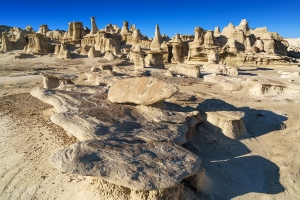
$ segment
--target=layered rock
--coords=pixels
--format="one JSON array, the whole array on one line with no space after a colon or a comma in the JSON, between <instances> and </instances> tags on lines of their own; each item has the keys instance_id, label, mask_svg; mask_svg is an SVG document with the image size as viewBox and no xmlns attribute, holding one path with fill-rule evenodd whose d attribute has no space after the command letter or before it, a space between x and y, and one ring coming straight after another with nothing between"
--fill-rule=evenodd
<instances>
[{"instance_id":1,"label":"layered rock","mask_svg":"<svg viewBox=\"0 0 300 200\"><path fill-rule=\"evenodd\" d=\"M28 35L28 39L29 41L27 46L25 46L24 51L25 53L42 54L48 53L52 53L54 52L54 48L53 47L50 43L49 38L48 38L44 35L40 33L36 33L34 34L30 34Z\"/></svg>"},{"instance_id":2,"label":"layered rock","mask_svg":"<svg viewBox=\"0 0 300 200\"><path fill-rule=\"evenodd\" d=\"M209 31L204 31L201 27L196 27L194 31L195 32L195 36L194 41L189 43L189 50L187 59L187 63L191 64L194 63L199 63L206 62L209 60L215 63L219 62L218 61L218 48L215 44L215 39L212 31L208 30Z\"/></svg>"},{"instance_id":3,"label":"layered rock","mask_svg":"<svg viewBox=\"0 0 300 200\"><path fill-rule=\"evenodd\" d=\"M36 89L31 92L31 94L44 102L54 106L57 113L51 116L51 120L66 130L67 134L75 137L81 141L98 139L96 140L119 140L123 139L129 142L132 141L140 141L140 143L146 142L151 143L157 141L169 141L180 145L185 143L187 140L186 135L190 126L185 121L186 117L182 116L182 120L180 120L176 123L166 120L157 122L152 119L147 119L135 106L129 105L115 104L108 101L106 95L102 89L88 89L89 93L86 91L83 99L82 94L82 88L79 92L55 91L45 91L40 89ZM169 112L165 112L166 116Z\"/></svg>"},{"instance_id":4,"label":"layered rock","mask_svg":"<svg viewBox=\"0 0 300 200\"><path fill-rule=\"evenodd\" d=\"M239 66L260 65L266 65L273 64L273 62L280 64L285 64L291 61L285 57L287 54L288 42L283 39L278 33L273 32L269 32L266 27L253 29L250 29L247 21L244 18L239 25L235 27L232 23L225 27L221 33L221 34L216 37L216 42L221 50L221 58L222 62L232 62L229 64L234 64ZM262 60L267 60L269 61L262 62Z\"/></svg>"}]
</instances>

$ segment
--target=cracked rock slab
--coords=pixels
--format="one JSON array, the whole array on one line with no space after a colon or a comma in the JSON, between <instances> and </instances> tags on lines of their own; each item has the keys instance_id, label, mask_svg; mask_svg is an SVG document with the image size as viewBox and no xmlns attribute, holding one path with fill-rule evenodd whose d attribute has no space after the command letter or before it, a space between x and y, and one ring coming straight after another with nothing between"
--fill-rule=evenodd
<instances>
[{"instance_id":1,"label":"cracked rock slab","mask_svg":"<svg viewBox=\"0 0 300 200\"><path fill-rule=\"evenodd\" d=\"M182 180L195 174L200 167L201 159L193 153L182 147L170 142L140 143L126 143L118 141L103 141L95 140L76 143L56 153L50 158L50 162L58 169L62 172L66 172L86 176L98 176L109 182L139 191L164 189L173 187L179 184Z\"/></svg>"},{"instance_id":2,"label":"cracked rock slab","mask_svg":"<svg viewBox=\"0 0 300 200\"><path fill-rule=\"evenodd\" d=\"M163 100L171 97L178 91L177 87L169 83L163 81L156 78L148 77L141 77L137 78L131 78L118 81L113 84L110 89L108 93L108 98L111 102L116 103L129 103L145 105L150 105L159 102L163 101Z\"/></svg>"},{"instance_id":3,"label":"cracked rock slab","mask_svg":"<svg viewBox=\"0 0 300 200\"><path fill-rule=\"evenodd\" d=\"M51 121L65 129L67 134L76 137L79 141L92 140L97 140L118 139L122 138L130 141L133 140L140 140L146 142L173 142L180 145L186 142L186 134L188 130L188 123L185 121L186 117L182 117L180 123L171 123L164 116L162 111L160 117L165 120L156 121L152 119L147 119L136 106L111 103L107 98L107 94L101 92L101 89L97 90L101 93L82 93L82 87L80 92L59 90L53 91L49 91L41 89L36 89L31 92L32 95L44 102L54 106L57 112L51 116Z\"/></svg>"}]
</instances>

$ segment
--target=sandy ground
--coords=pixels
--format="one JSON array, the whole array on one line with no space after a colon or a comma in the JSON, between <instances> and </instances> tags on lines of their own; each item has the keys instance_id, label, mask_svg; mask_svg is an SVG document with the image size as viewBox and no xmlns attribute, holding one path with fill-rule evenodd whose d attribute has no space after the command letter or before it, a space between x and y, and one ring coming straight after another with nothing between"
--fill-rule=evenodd
<instances>
[{"instance_id":1,"label":"sandy ground","mask_svg":"<svg viewBox=\"0 0 300 200\"><path fill-rule=\"evenodd\" d=\"M29 93L33 88L42 86L42 77L38 74L44 70L64 72L78 76L76 83L85 84L84 72L88 72L91 66L100 66L99 58L91 59L83 58L71 60L59 60L53 56L40 56L36 58L16 60L13 56L18 52L0 54L0 184L0 199L103 199L100 194L105 193L104 189L127 192L124 188L117 186L113 188L104 181L96 178L59 173L48 161L49 155L77 141L75 138L69 138L62 129L51 122L50 117L54 112L51 107L32 97ZM205 103L221 104L236 108L246 113L244 121L248 132L248 137L238 140L225 139L219 140L212 135L200 129L194 141L200 149L199 155L203 160L203 165L212 184L205 194L197 194L202 199L299 199L300 189L300 112L299 101L283 98L279 101L248 98L245 91L239 92L227 92L213 84L209 84L202 81L192 84L181 84L180 91L196 94L196 97ZM297 66L277 66L252 70L241 71L245 75L271 78L275 80L288 81L288 79L279 78L278 70L294 72L300 70ZM109 199L121 199L121 194L111 195ZM188 79L184 79L183 82L193 82Z\"/></svg>"}]
</instances>

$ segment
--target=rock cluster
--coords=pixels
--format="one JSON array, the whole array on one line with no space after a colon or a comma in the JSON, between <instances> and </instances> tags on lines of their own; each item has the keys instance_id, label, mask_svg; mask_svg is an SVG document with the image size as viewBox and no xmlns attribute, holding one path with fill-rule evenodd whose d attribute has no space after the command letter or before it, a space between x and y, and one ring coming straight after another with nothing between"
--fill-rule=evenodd
<instances>
[{"instance_id":1,"label":"rock cluster","mask_svg":"<svg viewBox=\"0 0 300 200\"><path fill-rule=\"evenodd\" d=\"M196 189L202 191L204 182L207 182L205 171L201 167L201 159L189 150L180 146L193 138L192 131L200 119L199 111L191 108L186 108L170 103L164 102L164 100L173 96L179 90L174 85L152 77L142 77L140 78L131 78L117 81L111 86L107 96L101 88L77 88L73 86L71 90L48 90L36 89L31 92L32 95L49 104L53 105L57 113L52 116L51 120L65 129L68 134L76 137L79 142L57 152L50 158L50 162L61 171L86 176L97 176L111 183L123 186L132 189L137 194L152 191L163 191L162 196L168 196L170 191L177 188L177 192L172 195L172 199L181 199L188 194L192 194L189 189L182 185L181 181L188 178ZM103 65L98 68L93 68L92 73L114 70Z\"/></svg>"}]
</instances>

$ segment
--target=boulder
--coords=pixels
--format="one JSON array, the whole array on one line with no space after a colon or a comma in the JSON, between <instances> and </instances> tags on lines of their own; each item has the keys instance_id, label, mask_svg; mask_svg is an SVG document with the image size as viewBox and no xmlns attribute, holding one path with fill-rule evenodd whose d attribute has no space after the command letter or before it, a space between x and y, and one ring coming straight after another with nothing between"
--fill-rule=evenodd
<instances>
[{"instance_id":1,"label":"boulder","mask_svg":"<svg viewBox=\"0 0 300 200\"><path fill-rule=\"evenodd\" d=\"M184 179L196 173L200 167L201 159L190 151L182 147L172 143L165 142L143 143L127 143L121 140L117 141L99 141L95 140L76 143L56 153L50 158L50 162L58 169L62 172L66 172L86 176L98 176L111 183L119 185L139 191L164 189L173 187L179 184Z\"/></svg>"},{"instance_id":2,"label":"boulder","mask_svg":"<svg viewBox=\"0 0 300 200\"><path fill-rule=\"evenodd\" d=\"M178 74L191 77L200 78L200 71L199 66L195 65L194 65L183 64L179 65L169 68L169 72L170 71L174 74Z\"/></svg>"},{"instance_id":3,"label":"boulder","mask_svg":"<svg viewBox=\"0 0 300 200\"><path fill-rule=\"evenodd\" d=\"M138 78L131 78L118 81L113 84L108 93L108 98L111 102L116 103L130 103L146 105L150 105L159 102L163 101L165 99L169 98L178 91L177 87L169 83L163 81L156 78L148 77L140 77Z\"/></svg>"}]
</instances>

